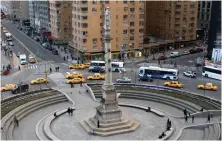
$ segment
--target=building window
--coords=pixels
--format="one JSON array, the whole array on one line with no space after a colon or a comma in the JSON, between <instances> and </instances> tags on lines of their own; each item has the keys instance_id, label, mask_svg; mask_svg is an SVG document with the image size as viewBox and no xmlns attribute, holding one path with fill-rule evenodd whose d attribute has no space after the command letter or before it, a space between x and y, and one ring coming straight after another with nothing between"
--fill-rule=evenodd
<instances>
[{"instance_id":1,"label":"building window","mask_svg":"<svg viewBox=\"0 0 222 141\"><path fill-rule=\"evenodd\" d=\"M211 20L209 18L209 14L205 15L207 16L206 19L207 20Z\"/></svg>"},{"instance_id":2,"label":"building window","mask_svg":"<svg viewBox=\"0 0 222 141\"><path fill-rule=\"evenodd\" d=\"M97 46L93 46L92 50L93 48L93 50L97 50Z\"/></svg>"},{"instance_id":3,"label":"building window","mask_svg":"<svg viewBox=\"0 0 222 141\"><path fill-rule=\"evenodd\" d=\"M87 39L83 39L83 43L87 43Z\"/></svg>"},{"instance_id":4,"label":"building window","mask_svg":"<svg viewBox=\"0 0 222 141\"><path fill-rule=\"evenodd\" d=\"M204 14L202 14L201 17L202 20L206 19L204 18Z\"/></svg>"},{"instance_id":5,"label":"building window","mask_svg":"<svg viewBox=\"0 0 222 141\"><path fill-rule=\"evenodd\" d=\"M128 16L127 15L123 15L123 18L124 20L127 19Z\"/></svg>"},{"instance_id":6,"label":"building window","mask_svg":"<svg viewBox=\"0 0 222 141\"><path fill-rule=\"evenodd\" d=\"M130 36L130 39L131 41L134 40L134 36Z\"/></svg>"},{"instance_id":7,"label":"building window","mask_svg":"<svg viewBox=\"0 0 222 141\"><path fill-rule=\"evenodd\" d=\"M207 2L207 8L210 8L210 3L212 2Z\"/></svg>"},{"instance_id":8,"label":"building window","mask_svg":"<svg viewBox=\"0 0 222 141\"><path fill-rule=\"evenodd\" d=\"M92 8L92 11L95 12L98 10L96 8Z\"/></svg>"},{"instance_id":9,"label":"building window","mask_svg":"<svg viewBox=\"0 0 222 141\"><path fill-rule=\"evenodd\" d=\"M92 42L93 40L93 43L97 43L97 38L93 38Z\"/></svg>"},{"instance_id":10,"label":"building window","mask_svg":"<svg viewBox=\"0 0 222 141\"><path fill-rule=\"evenodd\" d=\"M130 22L130 26L134 26L134 22Z\"/></svg>"},{"instance_id":11,"label":"building window","mask_svg":"<svg viewBox=\"0 0 222 141\"><path fill-rule=\"evenodd\" d=\"M203 1L202 4L202 9L205 9L205 1Z\"/></svg>"},{"instance_id":12,"label":"building window","mask_svg":"<svg viewBox=\"0 0 222 141\"><path fill-rule=\"evenodd\" d=\"M94 0L92 2L92 4L96 4L96 1Z\"/></svg>"},{"instance_id":13,"label":"building window","mask_svg":"<svg viewBox=\"0 0 222 141\"><path fill-rule=\"evenodd\" d=\"M130 34L134 34L134 29L130 29Z\"/></svg>"},{"instance_id":14,"label":"building window","mask_svg":"<svg viewBox=\"0 0 222 141\"><path fill-rule=\"evenodd\" d=\"M123 3L126 4L128 3L127 0L124 0Z\"/></svg>"},{"instance_id":15,"label":"building window","mask_svg":"<svg viewBox=\"0 0 222 141\"><path fill-rule=\"evenodd\" d=\"M130 12L133 13L135 12L135 8L130 8Z\"/></svg>"},{"instance_id":16,"label":"building window","mask_svg":"<svg viewBox=\"0 0 222 141\"><path fill-rule=\"evenodd\" d=\"M123 30L123 34L127 34L127 30Z\"/></svg>"},{"instance_id":17,"label":"building window","mask_svg":"<svg viewBox=\"0 0 222 141\"><path fill-rule=\"evenodd\" d=\"M124 7L124 12L127 12L128 11L128 7Z\"/></svg>"}]
</instances>

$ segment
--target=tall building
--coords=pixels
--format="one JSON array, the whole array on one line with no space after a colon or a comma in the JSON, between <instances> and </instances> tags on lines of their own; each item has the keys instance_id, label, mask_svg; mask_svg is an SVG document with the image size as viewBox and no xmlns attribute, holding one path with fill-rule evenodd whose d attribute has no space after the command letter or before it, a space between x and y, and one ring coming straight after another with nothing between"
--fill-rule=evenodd
<instances>
[{"instance_id":1,"label":"tall building","mask_svg":"<svg viewBox=\"0 0 222 141\"><path fill-rule=\"evenodd\" d=\"M50 1L50 13L51 31L51 35L53 40L63 41L64 43L68 45L68 43L72 38L72 1Z\"/></svg>"},{"instance_id":2,"label":"tall building","mask_svg":"<svg viewBox=\"0 0 222 141\"><path fill-rule=\"evenodd\" d=\"M26 20L29 19L29 2L27 1L20 1L19 5L20 4L19 6L20 14L19 18L22 22L22 20Z\"/></svg>"},{"instance_id":3,"label":"tall building","mask_svg":"<svg viewBox=\"0 0 222 141\"><path fill-rule=\"evenodd\" d=\"M50 29L50 24L49 7L49 1L39 1L29 0L29 6L30 20L32 27L33 27L37 30L36 31L40 33L42 31L49 31Z\"/></svg>"},{"instance_id":4,"label":"tall building","mask_svg":"<svg viewBox=\"0 0 222 141\"><path fill-rule=\"evenodd\" d=\"M163 38L167 40L184 41L196 40L196 36L197 22L198 2L196 1L146 1L145 12L146 10L146 26L145 24L146 35L151 34L154 36L157 36Z\"/></svg>"},{"instance_id":5,"label":"tall building","mask_svg":"<svg viewBox=\"0 0 222 141\"><path fill-rule=\"evenodd\" d=\"M5 1L1 1L1 8L5 14L6 14L8 19L13 20L19 19L20 15L20 1L9 1L3 0Z\"/></svg>"},{"instance_id":6,"label":"tall building","mask_svg":"<svg viewBox=\"0 0 222 141\"><path fill-rule=\"evenodd\" d=\"M199 1L198 4L198 29L204 29L209 30L210 26L211 13L212 1Z\"/></svg>"},{"instance_id":7,"label":"tall building","mask_svg":"<svg viewBox=\"0 0 222 141\"><path fill-rule=\"evenodd\" d=\"M73 3L73 8L72 12L73 16L72 20L73 34L73 38L71 43L70 41L70 47L78 51L81 59L92 60L104 60L104 45L103 40L104 28L103 30L104 22L104 11L106 7L109 7L111 12L111 29L112 27L111 36L114 38L111 42L112 45L111 50L113 59L122 58L129 56L137 56L142 53L139 52L143 47L144 23L144 1L126 1L128 0L120 1L78 1L74 0Z\"/></svg>"},{"instance_id":8,"label":"tall building","mask_svg":"<svg viewBox=\"0 0 222 141\"><path fill-rule=\"evenodd\" d=\"M213 1L212 4L211 19L210 23L210 27L208 41L208 48L207 50L208 52L207 56L210 60L212 56L213 60L215 60L216 57L216 61L221 61L222 57L221 52L222 54L221 47L221 1Z\"/></svg>"}]
</instances>

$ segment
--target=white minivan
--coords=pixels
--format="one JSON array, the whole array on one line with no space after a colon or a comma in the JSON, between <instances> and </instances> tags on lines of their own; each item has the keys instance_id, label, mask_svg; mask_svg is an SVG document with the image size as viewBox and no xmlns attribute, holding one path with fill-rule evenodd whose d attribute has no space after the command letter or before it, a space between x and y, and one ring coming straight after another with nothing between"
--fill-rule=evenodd
<instances>
[{"instance_id":1,"label":"white minivan","mask_svg":"<svg viewBox=\"0 0 222 141\"><path fill-rule=\"evenodd\" d=\"M180 56L180 53L178 52L171 52L170 55L171 58L178 57Z\"/></svg>"},{"instance_id":2,"label":"white minivan","mask_svg":"<svg viewBox=\"0 0 222 141\"><path fill-rule=\"evenodd\" d=\"M26 55L24 54L22 54L19 56L20 60L20 64L23 65L27 64Z\"/></svg>"}]
</instances>

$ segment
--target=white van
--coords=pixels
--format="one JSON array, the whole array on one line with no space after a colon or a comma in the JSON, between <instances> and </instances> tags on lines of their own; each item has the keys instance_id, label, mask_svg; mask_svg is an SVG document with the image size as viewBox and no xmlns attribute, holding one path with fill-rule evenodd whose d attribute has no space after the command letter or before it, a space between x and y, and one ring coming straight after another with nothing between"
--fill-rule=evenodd
<instances>
[{"instance_id":1,"label":"white van","mask_svg":"<svg viewBox=\"0 0 222 141\"><path fill-rule=\"evenodd\" d=\"M24 54L22 54L19 56L20 60L20 64L23 65L27 64L26 55Z\"/></svg>"},{"instance_id":2,"label":"white van","mask_svg":"<svg viewBox=\"0 0 222 141\"><path fill-rule=\"evenodd\" d=\"M178 57L180 56L180 53L178 52L171 52L170 55L171 58Z\"/></svg>"}]
</instances>

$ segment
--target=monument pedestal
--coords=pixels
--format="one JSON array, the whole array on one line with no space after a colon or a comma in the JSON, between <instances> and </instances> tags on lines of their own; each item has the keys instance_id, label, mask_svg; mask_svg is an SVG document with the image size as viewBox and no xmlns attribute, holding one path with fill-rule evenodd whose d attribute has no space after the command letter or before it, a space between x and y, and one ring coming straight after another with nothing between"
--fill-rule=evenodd
<instances>
[{"instance_id":1,"label":"monument pedestal","mask_svg":"<svg viewBox=\"0 0 222 141\"><path fill-rule=\"evenodd\" d=\"M101 136L107 136L125 133L132 132L136 130L139 126L139 122L133 119L129 119L125 117L122 116L122 111L120 110L118 106L116 90L114 85L103 85L102 87L103 93L103 97L101 101L100 106L96 107L96 111L97 111L94 117L89 118L82 121L80 123L85 130L90 134L93 134Z\"/></svg>"}]
</instances>

